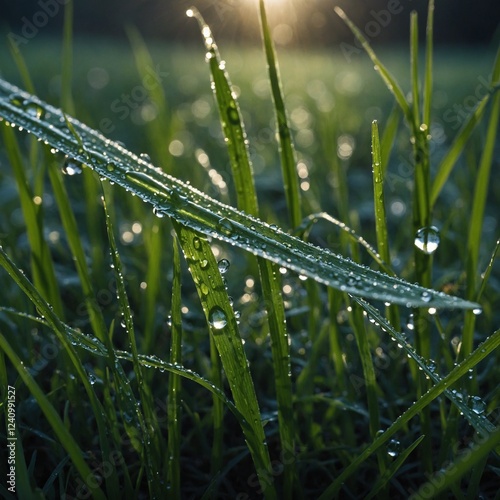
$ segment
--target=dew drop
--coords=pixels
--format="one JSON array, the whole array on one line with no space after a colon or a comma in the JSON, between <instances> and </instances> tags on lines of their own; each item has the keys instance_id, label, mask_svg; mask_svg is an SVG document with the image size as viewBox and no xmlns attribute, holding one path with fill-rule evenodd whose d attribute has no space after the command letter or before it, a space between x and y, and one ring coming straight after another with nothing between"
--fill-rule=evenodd
<instances>
[{"instance_id":1,"label":"dew drop","mask_svg":"<svg viewBox=\"0 0 500 500\"><path fill-rule=\"evenodd\" d=\"M393 458L399 455L401 447L401 445L399 441L394 439L391 439L388 444L387 447L387 454L391 457Z\"/></svg>"},{"instance_id":2,"label":"dew drop","mask_svg":"<svg viewBox=\"0 0 500 500\"><path fill-rule=\"evenodd\" d=\"M71 159L67 159L64 164L62 168L62 173L69 176L77 175L82 173L82 168L80 164Z\"/></svg>"},{"instance_id":3,"label":"dew drop","mask_svg":"<svg viewBox=\"0 0 500 500\"><path fill-rule=\"evenodd\" d=\"M485 404L483 400L480 397L476 396L472 396L469 400L469 406L475 414L482 415L485 411Z\"/></svg>"},{"instance_id":4,"label":"dew drop","mask_svg":"<svg viewBox=\"0 0 500 500\"><path fill-rule=\"evenodd\" d=\"M427 303L433 300L431 299L433 298L431 293L427 291L423 291L421 294L421 299L425 302Z\"/></svg>"},{"instance_id":5,"label":"dew drop","mask_svg":"<svg viewBox=\"0 0 500 500\"><path fill-rule=\"evenodd\" d=\"M232 236L233 230L234 230L233 225L229 219L225 218L221 218L218 222L217 227L218 230L223 234L227 236Z\"/></svg>"},{"instance_id":6,"label":"dew drop","mask_svg":"<svg viewBox=\"0 0 500 500\"><path fill-rule=\"evenodd\" d=\"M193 245L196 250L200 250L201 248L201 242L199 238L198 237L194 237L193 240Z\"/></svg>"},{"instance_id":7,"label":"dew drop","mask_svg":"<svg viewBox=\"0 0 500 500\"><path fill-rule=\"evenodd\" d=\"M111 162L106 165L106 169L108 172L112 172L116 169L116 165L112 162Z\"/></svg>"},{"instance_id":8,"label":"dew drop","mask_svg":"<svg viewBox=\"0 0 500 500\"><path fill-rule=\"evenodd\" d=\"M216 330L222 330L227 324L227 318L225 313L220 306L215 306L210 309L209 315L209 324Z\"/></svg>"},{"instance_id":9,"label":"dew drop","mask_svg":"<svg viewBox=\"0 0 500 500\"><path fill-rule=\"evenodd\" d=\"M221 259L218 263L218 268L220 273L223 274L227 272L230 266L230 262L226 259Z\"/></svg>"},{"instance_id":10,"label":"dew drop","mask_svg":"<svg viewBox=\"0 0 500 500\"><path fill-rule=\"evenodd\" d=\"M476 308L472 310L472 311L474 315L478 315L482 314L482 308Z\"/></svg>"},{"instance_id":11,"label":"dew drop","mask_svg":"<svg viewBox=\"0 0 500 500\"><path fill-rule=\"evenodd\" d=\"M415 246L420 250L428 255L433 254L437 249L439 245L440 241L439 231L434 225L433 226L421 228L417 231L414 242Z\"/></svg>"},{"instance_id":12,"label":"dew drop","mask_svg":"<svg viewBox=\"0 0 500 500\"><path fill-rule=\"evenodd\" d=\"M37 119L38 119L42 118L44 109L38 104L34 102L27 100L22 104L24 104L24 108L27 113L31 116Z\"/></svg>"}]
</instances>

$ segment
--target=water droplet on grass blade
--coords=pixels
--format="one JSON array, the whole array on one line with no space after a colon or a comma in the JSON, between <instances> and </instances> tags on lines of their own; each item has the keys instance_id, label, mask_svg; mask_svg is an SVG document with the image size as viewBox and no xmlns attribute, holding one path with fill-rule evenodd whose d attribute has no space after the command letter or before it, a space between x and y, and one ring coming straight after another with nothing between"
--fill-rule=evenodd
<instances>
[{"instance_id":1,"label":"water droplet on grass blade","mask_svg":"<svg viewBox=\"0 0 500 500\"><path fill-rule=\"evenodd\" d=\"M421 228L417 231L414 242L415 246L420 250L425 253L429 255L433 254L437 249L440 242L439 231L434 225L433 226Z\"/></svg>"},{"instance_id":2,"label":"water droplet on grass blade","mask_svg":"<svg viewBox=\"0 0 500 500\"><path fill-rule=\"evenodd\" d=\"M424 302L428 302L432 301L432 297L433 298L431 293L427 291L423 291L421 294L421 298Z\"/></svg>"},{"instance_id":3,"label":"water droplet on grass blade","mask_svg":"<svg viewBox=\"0 0 500 500\"><path fill-rule=\"evenodd\" d=\"M225 218L220 218L217 224L217 228L220 232L226 236L232 236L234 228L233 225L229 219Z\"/></svg>"},{"instance_id":4,"label":"water droplet on grass blade","mask_svg":"<svg viewBox=\"0 0 500 500\"><path fill-rule=\"evenodd\" d=\"M27 100L23 102L23 104L25 111L31 116L37 119L38 119L42 118L43 114L43 109L40 105L35 102Z\"/></svg>"},{"instance_id":5,"label":"water droplet on grass blade","mask_svg":"<svg viewBox=\"0 0 500 500\"><path fill-rule=\"evenodd\" d=\"M230 266L230 262L226 259L221 259L218 263L218 268L220 273L222 274L226 273Z\"/></svg>"},{"instance_id":6,"label":"water droplet on grass blade","mask_svg":"<svg viewBox=\"0 0 500 500\"><path fill-rule=\"evenodd\" d=\"M401 449L401 445L399 441L394 439L391 439L387 445L387 454L391 457L393 458L399 455Z\"/></svg>"},{"instance_id":7,"label":"water droplet on grass blade","mask_svg":"<svg viewBox=\"0 0 500 500\"><path fill-rule=\"evenodd\" d=\"M222 330L227 324L227 317L225 313L220 306L215 306L210 309L209 315L209 324L216 330Z\"/></svg>"}]
</instances>

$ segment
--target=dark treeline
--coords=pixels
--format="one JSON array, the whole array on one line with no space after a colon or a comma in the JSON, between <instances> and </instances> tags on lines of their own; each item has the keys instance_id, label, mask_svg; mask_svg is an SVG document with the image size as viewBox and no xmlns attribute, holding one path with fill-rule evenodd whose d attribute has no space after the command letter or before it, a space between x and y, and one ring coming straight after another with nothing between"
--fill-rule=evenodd
<instances>
[{"instance_id":1,"label":"dark treeline","mask_svg":"<svg viewBox=\"0 0 500 500\"><path fill-rule=\"evenodd\" d=\"M80 35L90 35L123 36L126 24L133 24L149 39L155 38L175 41L181 43L200 42L196 23L185 15L186 9L194 5L201 11L219 39L229 39L241 41L258 41L259 32L257 0L76 0L75 5L75 34ZM310 46L332 45L352 42L352 37L333 10L334 5L340 5L356 23L369 39L377 43L396 42L408 39L409 15L412 10L418 10L423 36L427 6L426 0L280 0L268 1L271 25L286 24L292 27L285 38L289 45ZM483 0L476 2L460 0L436 0L435 31L435 43L458 44L490 44L499 40L500 4L499 0ZM20 44L42 32L47 35L60 32L64 6L68 0L0 0L0 29L9 34Z\"/></svg>"}]
</instances>

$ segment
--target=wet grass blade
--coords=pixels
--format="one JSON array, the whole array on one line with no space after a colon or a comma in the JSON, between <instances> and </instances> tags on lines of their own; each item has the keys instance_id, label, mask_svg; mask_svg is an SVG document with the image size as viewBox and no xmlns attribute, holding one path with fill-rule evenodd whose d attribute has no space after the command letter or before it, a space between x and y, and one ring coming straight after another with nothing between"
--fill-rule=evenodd
<instances>
[{"instance_id":1,"label":"wet grass blade","mask_svg":"<svg viewBox=\"0 0 500 500\"><path fill-rule=\"evenodd\" d=\"M66 189L61 171L58 165L54 164L48 169L49 177L51 182L55 200L59 210L59 214L62 222L80 281L89 318L95 335L102 341L106 341L108 334L107 330L101 309L95 299L95 295L86 258L74 213ZM54 157L47 154L47 162L50 164L54 163Z\"/></svg>"},{"instance_id":2,"label":"wet grass blade","mask_svg":"<svg viewBox=\"0 0 500 500\"><path fill-rule=\"evenodd\" d=\"M404 351L408 357L415 361L420 371L435 384L439 384L442 379L436 372L435 367L435 363L422 357L408 341L405 335L396 330L393 326L389 324L379 311L370 304L361 299L353 298L366 312L371 322L372 322L383 331L389 333L392 337ZM492 425L485 416L474 411L473 407L465 402L463 397L455 391L446 390L445 395L457 408L475 429L482 434L486 434L492 431Z\"/></svg>"},{"instance_id":3,"label":"wet grass blade","mask_svg":"<svg viewBox=\"0 0 500 500\"><path fill-rule=\"evenodd\" d=\"M18 89L4 81L0 80L0 115L3 120L24 128L75 160L89 165L100 175L122 186L155 206L156 211L170 216L180 223L204 234L212 236L326 284L356 295L416 307L428 307L431 301L433 307L466 308L477 308L476 304L408 283L402 280L384 275L323 249L301 241L255 218L217 201L175 178L164 173L145 160L128 151L118 144L105 138L98 132L73 119L69 120L82 139L85 148L82 152L77 140L65 125L64 117L59 110ZM349 281L350 273L360 279L352 286ZM35 115L29 110L33 107L38 110Z\"/></svg>"},{"instance_id":4,"label":"wet grass blade","mask_svg":"<svg viewBox=\"0 0 500 500\"><path fill-rule=\"evenodd\" d=\"M469 369L475 366L500 346L500 330L497 330L489 337L467 358L454 368L447 376L442 379L427 392L406 411L394 421L388 429L376 439L356 458L349 465L323 493L318 500L327 500L331 498L336 498L340 489L349 476L355 473L363 462L383 445L397 432L403 430L406 423L419 413L423 409L462 377L467 374ZM490 430L482 434L485 436L491 435L492 432L499 432L490 424Z\"/></svg>"},{"instance_id":5,"label":"wet grass blade","mask_svg":"<svg viewBox=\"0 0 500 500\"><path fill-rule=\"evenodd\" d=\"M244 125L237 102L231 91L231 84L212 35L200 15L194 11L200 25L210 57L209 61L215 95L219 108L222 126L231 162L233 179L236 186L245 186L246 196L238 196L238 208L254 216L258 215L258 205ZM259 257L258 263L264 300L266 304L267 316L270 331L276 394L278 405L278 416L282 453L293 451L295 446L294 418L292 404L292 393L291 370L288 333L286 327L285 314L278 269L276 265ZM283 480L285 497L291 497L295 483L298 487L295 471L295 461L284 463ZM228 109L232 111L230 121L224 112ZM277 116L285 109L281 101L282 110L276 107ZM292 212L292 224L298 223ZM290 148L291 144L284 146ZM265 18L261 21L265 24Z\"/></svg>"},{"instance_id":6,"label":"wet grass blade","mask_svg":"<svg viewBox=\"0 0 500 500\"><path fill-rule=\"evenodd\" d=\"M238 172L237 176L233 175L236 191L238 205L245 208L249 214L257 214L257 205L251 161L248 152L248 146L247 137L237 100L235 99L228 76L225 70L225 63L221 58L210 29L196 9L189 9L186 14L197 19L204 39L207 51L207 59L210 66L213 89L216 97L222 129L226 140L232 170Z\"/></svg>"},{"instance_id":7,"label":"wet grass blade","mask_svg":"<svg viewBox=\"0 0 500 500\"><path fill-rule=\"evenodd\" d=\"M180 499L181 485L180 451L181 449L181 377L175 374L170 374L169 378L168 397L169 408L167 416L168 420L168 438L167 469L168 487L172 500ZM174 238L173 245L173 272L172 295L171 318L171 335L170 362L174 365L180 365L182 362L182 342L181 291L181 272L178 242Z\"/></svg>"},{"instance_id":8,"label":"wet grass blade","mask_svg":"<svg viewBox=\"0 0 500 500\"><path fill-rule=\"evenodd\" d=\"M199 296L210 329L211 335L217 347L231 390L236 406L248 424L242 429L255 465L256 471L266 498L276 498L276 492L273 485L269 480L269 473L271 465L257 400L242 341L238 331L237 322L215 259L209 244L202 236L174 221L173 223Z\"/></svg>"},{"instance_id":9,"label":"wet grass blade","mask_svg":"<svg viewBox=\"0 0 500 500\"><path fill-rule=\"evenodd\" d=\"M93 497L100 500L104 500L107 498L99 486L91 470L85 461L83 452L74 439L57 412L48 399L43 391L33 378L20 359L14 351L3 335L0 334L0 347L7 356L17 371L21 379L37 402L39 406L52 428L60 443L68 453L76 469L86 485L90 488L91 493ZM92 481L93 487L89 486Z\"/></svg>"},{"instance_id":10,"label":"wet grass blade","mask_svg":"<svg viewBox=\"0 0 500 500\"><path fill-rule=\"evenodd\" d=\"M500 443L500 427L496 427L487 437L479 438L473 446L464 450L455 461L449 464L446 468L441 470L420 487L414 494L416 499L422 495L418 492L427 492L432 491L434 496L453 487L454 485L459 484L460 479L468 472L474 470L474 466L487 458L489 454L495 451ZM472 498L470 495L466 498Z\"/></svg>"},{"instance_id":11,"label":"wet grass blade","mask_svg":"<svg viewBox=\"0 0 500 500\"><path fill-rule=\"evenodd\" d=\"M8 256L0 245L0 264L8 273L24 293L25 293L53 331L64 348L72 365L75 375L81 382L87 394L95 416L99 438L100 445L103 456L110 457L111 450L105 423L105 418L100 404L96 396L84 367L70 340L66 334L66 329L63 323L54 310L44 299L35 287L17 267ZM115 494L118 490L118 483L116 470L106 478L106 487L109 497L115 498ZM83 477L84 481L92 480L93 475Z\"/></svg>"},{"instance_id":12,"label":"wet grass blade","mask_svg":"<svg viewBox=\"0 0 500 500\"><path fill-rule=\"evenodd\" d=\"M390 248L389 244L385 203L384 184L384 173L386 169L382 162L382 150L379 135L377 122L375 120L372 124L372 160L373 176L374 196L375 224L378 254L383 262L389 267L391 266ZM391 305L386 310L387 316L392 324L398 327L400 323L399 312L396 305Z\"/></svg>"},{"instance_id":13,"label":"wet grass blade","mask_svg":"<svg viewBox=\"0 0 500 500\"><path fill-rule=\"evenodd\" d=\"M422 115L423 117L423 123L430 127L431 119L433 75L433 42L434 16L435 4L434 0L429 0L426 30L426 44L425 67L425 74L423 94L423 101L422 105L423 111Z\"/></svg>"},{"instance_id":14,"label":"wet grass blade","mask_svg":"<svg viewBox=\"0 0 500 500\"><path fill-rule=\"evenodd\" d=\"M137 450L141 456L146 472L150 494L154 497L161 496L163 488L161 479L157 473L161 468L160 463L162 439L155 439L151 429L159 430L159 427L154 409L153 400L149 387L144 380L141 366L139 362L135 333L134 323L125 285L121 260L117 249L110 214L104 197L103 202L106 221L107 234L111 252L111 259L117 287L116 292L122 317L122 325L126 330L132 357L133 368L140 398L140 405L135 397L128 376L119 364L113 363L112 370L119 386L117 401L123 412L125 427ZM104 192L110 187L106 186Z\"/></svg>"},{"instance_id":15,"label":"wet grass blade","mask_svg":"<svg viewBox=\"0 0 500 500\"><path fill-rule=\"evenodd\" d=\"M262 36L268 67L269 76L276 115L276 119L279 139L279 146L284 184L284 187L291 224L294 229L300 224L302 216L299 184L296 166L296 156L285 107L278 64L276 58L275 51L267 19L264 0L259 1Z\"/></svg>"}]
</instances>

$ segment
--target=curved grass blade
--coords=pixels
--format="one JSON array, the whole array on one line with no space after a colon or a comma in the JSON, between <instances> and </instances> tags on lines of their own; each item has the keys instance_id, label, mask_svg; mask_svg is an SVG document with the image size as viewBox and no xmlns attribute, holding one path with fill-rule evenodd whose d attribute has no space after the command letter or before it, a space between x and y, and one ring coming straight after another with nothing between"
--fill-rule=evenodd
<instances>
[{"instance_id":1,"label":"curved grass blade","mask_svg":"<svg viewBox=\"0 0 500 500\"><path fill-rule=\"evenodd\" d=\"M410 307L428 307L431 301L434 308L477 308L477 304L405 282L399 278L390 277L296 238L255 218L213 199L196 189L156 168L150 163L74 119L68 119L83 142L84 148L80 147L75 137L66 126L63 114L56 108L0 79L0 116L8 123L27 130L56 149L77 161L86 163L100 175L127 189L153 205L156 211L168 215L181 224L204 234L215 237L328 285L359 296L406 305Z\"/></svg>"},{"instance_id":2,"label":"curved grass blade","mask_svg":"<svg viewBox=\"0 0 500 500\"><path fill-rule=\"evenodd\" d=\"M296 166L296 159L295 150L293 145L283 97L278 65L267 19L264 0L260 0L259 4L260 8L261 28L267 62L272 94L276 113L276 117L279 139L279 144L284 185L285 194L292 227L295 228L300 224L301 218L301 204L299 184Z\"/></svg>"},{"instance_id":3,"label":"curved grass blade","mask_svg":"<svg viewBox=\"0 0 500 500\"><path fill-rule=\"evenodd\" d=\"M180 500L181 484L180 451L181 447L181 379L178 375L170 374L168 382L168 396L169 408L167 416L168 420L168 436L167 475L171 498L173 500ZM172 341L170 351L170 359L171 363L180 365L182 361L182 342L181 293L181 272L178 242L174 238L173 245L173 272L172 295L171 317Z\"/></svg>"},{"instance_id":4,"label":"curved grass blade","mask_svg":"<svg viewBox=\"0 0 500 500\"><path fill-rule=\"evenodd\" d=\"M414 360L417 364L420 370L431 380L437 384L443 379L436 373L432 362L427 360L419 355L403 334L393 328L374 306L361 299L353 298L366 312L371 322L378 326L384 331L388 332L398 344L404 350L408 357ZM467 405L462 395L447 389L444 393L470 423L479 433L486 434L490 433L494 429L489 420L483 415L479 414L474 411L472 406Z\"/></svg>"},{"instance_id":5,"label":"curved grass blade","mask_svg":"<svg viewBox=\"0 0 500 500\"><path fill-rule=\"evenodd\" d=\"M481 344L477 348L471 355L454 368L450 373L429 390L416 402L407 410L395 420L387 430L376 439L355 459L349 465L323 493L318 500L326 500L338 497L338 493L347 478L356 472L361 464L370 456L390 439L395 433L403 429L408 421L418 414L425 407L433 401L449 387L462 377L467 374L468 370L476 365L500 346L500 330L497 330ZM487 436L493 432L499 432L490 424L491 430L483 435Z\"/></svg>"}]
</instances>

